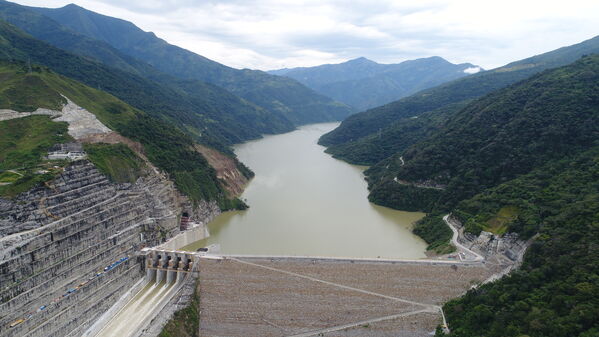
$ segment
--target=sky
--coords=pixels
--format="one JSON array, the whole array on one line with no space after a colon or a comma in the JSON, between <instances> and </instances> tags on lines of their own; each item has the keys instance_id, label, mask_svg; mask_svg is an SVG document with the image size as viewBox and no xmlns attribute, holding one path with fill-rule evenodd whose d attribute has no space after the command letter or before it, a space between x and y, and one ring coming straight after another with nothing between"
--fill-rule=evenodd
<instances>
[{"instance_id":1,"label":"sky","mask_svg":"<svg viewBox=\"0 0 599 337\"><path fill-rule=\"evenodd\" d=\"M95 12L127 20L169 42L229 66L265 70L343 62L358 57L365 57L380 63L395 63L421 57L440 56L454 63L470 62L488 70L514 61L586 40L599 34L599 0L384 0L160 0L12 0L20 4L44 7L61 7L72 2Z\"/></svg>"}]
</instances>

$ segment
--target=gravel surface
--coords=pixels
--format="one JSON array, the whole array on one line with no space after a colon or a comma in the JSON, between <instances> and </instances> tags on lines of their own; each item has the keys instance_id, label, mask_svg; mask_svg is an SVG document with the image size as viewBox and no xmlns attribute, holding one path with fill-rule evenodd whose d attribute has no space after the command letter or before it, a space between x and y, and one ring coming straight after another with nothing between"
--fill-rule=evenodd
<instances>
[{"instance_id":1,"label":"gravel surface","mask_svg":"<svg viewBox=\"0 0 599 337\"><path fill-rule=\"evenodd\" d=\"M441 321L441 315L435 306L466 291L473 282L485 279L491 273L482 266L457 266L457 270L449 265L423 265L415 264L337 261L332 262L304 260L243 258L239 259L211 260L203 259L200 263L200 336L283 336L306 335L341 336L428 336Z\"/></svg>"},{"instance_id":2,"label":"gravel surface","mask_svg":"<svg viewBox=\"0 0 599 337\"><path fill-rule=\"evenodd\" d=\"M277 261L263 260L260 264L306 275L332 282L340 283L350 286L375 292L386 295L428 304L441 305L449 299L459 296L463 293L472 285L489 277L491 273L486 267L479 265L472 266L456 264L454 269L451 265L430 265L399 263L394 264L382 263L348 263L318 261L314 263L290 260L284 261Z\"/></svg>"},{"instance_id":3,"label":"gravel surface","mask_svg":"<svg viewBox=\"0 0 599 337\"><path fill-rule=\"evenodd\" d=\"M325 333L321 336L328 337L395 337L399 336L404 337L412 337L431 336L434 332L436 328L441 322L439 315L431 313L420 313L391 320L361 325L357 327L329 333Z\"/></svg>"}]
</instances>

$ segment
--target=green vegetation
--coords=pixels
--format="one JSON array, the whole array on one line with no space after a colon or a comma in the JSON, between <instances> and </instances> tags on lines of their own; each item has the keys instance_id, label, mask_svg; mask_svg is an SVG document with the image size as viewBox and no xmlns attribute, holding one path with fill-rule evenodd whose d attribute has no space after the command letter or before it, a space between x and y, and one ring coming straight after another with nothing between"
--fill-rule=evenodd
<instances>
[{"instance_id":1,"label":"green vegetation","mask_svg":"<svg viewBox=\"0 0 599 337\"><path fill-rule=\"evenodd\" d=\"M0 182L7 184L0 185L0 196L11 198L39 184L52 179L61 170L49 170L53 166L64 166L64 162L43 160L43 157L54 144L67 142L72 139L67 133L67 124L63 122L54 122L47 116L31 116L12 120L0 121ZM39 174L38 170L44 170L48 173ZM15 173L6 170L16 170Z\"/></svg>"},{"instance_id":2,"label":"green vegetation","mask_svg":"<svg viewBox=\"0 0 599 337\"><path fill-rule=\"evenodd\" d=\"M13 172L9 171L5 171L0 173L0 183L11 183L15 182L18 178L22 176L23 175Z\"/></svg>"},{"instance_id":3,"label":"green vegetation","mask_svg":"<svg viewBox=\"0 0 599 337\"><path fill-rule=\"evenodd\" d=\"M143 75L109 67L93 59L105 54L100 49L110 48L104 43L98 42L87 46L85 57L75 55L33 38L5 22L0 20L0 39L3 43L0 59L11 61L30 62L43 65L62 75L81 82L89 87L111 94L130 105L166 122L171 123L201 143L216 148L222 152L231 152L225 145L259 137L264 133L282 132L293 130L293 125L282 117L273 115L236 97L223 89L197 81L175 79L159 72L147 65L139 67ZM56 39L65 43L69 41L75 43L83 37L73 36L73 32L65 35L53 20L46 18L43 24L29 25L29 16L15 22L28 29L38 29L38 33L48 37L56 35ZM13 11L23 7L8 3L0 3L0 14L15 20L21 16L32 12L21 8L16 15ZM7 13L1 10L8 10L6 6L12 10Z\"/></svg>"},{"instance_id":4,"label":"green vegetation","mask_svg":"<svg viewBox=\"0 0 599 337\"><path fill-rule=\"evenodd\" d=\"M139 177L143 175L143 168L146 166L142 159L137 156L130 148L123 144L110 144L100 143L98 144L85 144L84 149L88 155L88 159L103 173L109 177L113 181L119 183L134 183Z\"/></svg>"},{"instance_id":5,"label":"green vegetation","mask_svg":"<svg viewBox=\"0 0 599 337\"><path fill-rule=\"evenodd\" d=\"M193 143L192 139L175 128L150 117L140 116L123 127L117 130L124 136L140 142L144 145L146 156L154 165L168 173L179 190L196 202L203 200L215 200L223 210L234 208L243 204L242 202L227 199L225 191L216 177L216 173L203 156L193 148Z\"/></svg>"},{"instance_id":6,"label":"green vegetation","mask_svg":"<svg viewBox=\"0 0 599 337\"><path fill-rule=\"evenodd\" d=\"M57 174L61 173L61 170L53 170L48 173L38 174L32 171L28 171L20 178L14 182L10 184L0 186L0 197L9 198L14 198L19 194L27 191L34 187L47 182L55 178Z\"/></svg>"},{"instance_id":7,"label":"green vegetation","mask_svg":"<svg viewBox=\"0 0 599 337\"><path fill-rule=\"evenodd\" d=\"M442 128L449 118L454 114L466 106L472 100L465 100L460 102L447 105L434 110L425 112L417 116L401 119L390 126L374 134L368 135L349 142L329 146L326 151L335 157L353 164L373 165L390 157L395 154L399 154L411 146L427 138Z\"/></svg>"},{"instance_id":8,"label":"green vegetation","mask_svg":"<svg viewBox=\"0 0 599 337\"><path fill-rule=\"evenodd\" d=\"M328 151L337 157L355 163L372 165L397 153L401 153L411 146L426 138L454 114L472 100L525 79L544 70L569 64L586 54L599 53L599 36L581 43L529 58L492 70L473 75L426 90L392 103L350 116L336 129L322 136L319 143L329 147Z\"/></svg>"},{"instance_id":9,"label":"green vegetation","mask_svg":"<svg viewBox=\"0 0 599 337\"><path fill-rule=\"evenodd\" d=\"M11 109L21 112L30 112L35 111L37 107L43 106L51 109L58 110L66 103L66 100L54 91L49 90L45 82L40 79L38 75L31 75L19 76L5 67L0 67L0 79L2 80L0 86L0 108ZM41 67L33 66L30 71L38 73L42 71ZM28 67L25 67L19 72L24 73L28 71Z\"/></svg>"},{"instance_id":10,"label":"green vegetation","mask_svg":"<svg viewBox=\"0 0 599 337\"><path fill-rule=\"evenodd\" d=\"M60 54L58 49L51 47L49 55L40 54L30 55L33 61L50 67L61 74L75 79L95 88L101 88L135 107L155 116L166 119L202 143L214 147L221 143L220 152L224 151L226 145L260 137L263 134L291 131L295 125L318 121L340 120L351 112L348 107L316 93L293 80L269 75L261 71L239 70L227 67L180 48L168 44L151 33L145 33L129 22L96 14L74 5L56 9L26 7L10 3L0 3L0 18L22 29L33 36L54 46L83 57L77 58Z\"/></svg>"},{"instance_id":11,"label":"green vegetation","mask_svg":"<svg viewBox=\"0 0 599 337\"><path fill-rule=\"evenodd\" d=\"M170 174L179 190L188 196L195 202L202 200L216 200L222 209L241 208L245 207L241 201L228 199L213 170L202 155L193 148L194 143L192 138L166 122L151 117L108 94L57 74L39 66L35 72L29 73L27 64L0 62L0 73L8 81L0 83L0 90L7 86L27 82L30 78L35 77L42 97L58 97L62 94L96 115L101 122L123 135L141 143L149 160L156 166ZM41 157L52 145L69 139L66 124L52 122L48 117L36 116L32 120L40 119L46 122L36 130L36 124L31 126L31 130L18 124L32 119L25 118L11 120L4 122L11 131L1 135L5 149L10 149L17 140L21 144L18 151L6 152L0 165L0 169L11 169L23 166L32 167L39 163ZM91 146L92 152L90 159L94 160L101 170L117 182L132 181L139 176L139 164L123 146L111 147ZM34 175L21 183L2 186L3 190L10 190L13 195L22 189L17 189L17 185L25 187L38 183L42 176ZM32 108L45 107L46 101L38 100ZM6 105L2 107L13 109L17 106L5 99ZM108 149L117 150L112 156ZM249 174L247 167L241 171Z\"/></svg>"},{"instance_id":12,"label":"green vegetation","mask_svg":"<svg viewBox=\"0 0 599 337\"><path fill-rule=\"evenodd\" d=\"M596 336L599 332L599 251L597 244L599 240L599 145L571 160L566 159L550 163L528 174L489 190L459 204L458 208L463 222L476 219L480 213L484 218L499 213L506 207L517 207L519 211L514 219L505 223L509 231L518 233L525 238L538 232L539 236L527 252L524 263L520 269L501 280L470 291L463 297L447 303L444 308L453 336L517 337L522 336L539 337L544 336L567 337L578 336L585 337Z\"/></svg>"},{"instance_id":13,"label":"green vegetation","mask_svg":"<svg viewBox=\"0 0 599 337\"><path fill-rule=\"evenodd\" d=\"M380 161L366 172L371 192L369 199L383 205L408 210L424 210L432 213L417 224L413 230L426 239L432 249L442 249L451 236L438 215L451 211L466 225L466 231L477 234L483 229L500 234L508 232L518 233L522 239L536 238L527 252L521 269L498 281L484 285L445 305L445 311L453 337L484 336L489 337L596 336L599 332L599 248L599 103L599 55L589 55L570 65L536 74L529 79L494 92L452 111L443 106L436 113L422 112L423 123L415 119L396 121L395 130L371 130L368 141L359 140L343 145L348 152L336 152L335 146L329 150L339 157L346 155L366 164L371 159ZM399 107L420 114L417 104L409 108L419 97L413 97L365 114L380 117L377 123L392 123L389 112ZM556 51L558 58L546 65L555 65L572 56L599 41L596 37L584 46ZM472 81L479 76L474 76L428 91L434 104L443 90ZM497 71L502 77L522 71L539 70L518 63ZM396 143L368 157L368 148L379 144L378 136L383 143L395 139ZM351 128L345 127L325 138L331 141L345 132L349 138ZM400 180L444 189L422 188L393 181L396 177ZM367 129L372 125L369 120L361 120ZM531 58L530 62L536 64L544 58ZM412 144L407 137L416 138Z\"/></svg>"},{"instance_id":14,"label":"green vegetation","mask_svg":"<svg viewBox=\"0 0 599 337\"><path fill-rule=\"evenodd\" d=\"M443 220L441 215L432 215L430 214L414 224L413 232L424 239L429 245L426 249L433 251L438 254L446 254L455 251L455 248L449 242L451 239L453 234Z\"/></svg>"},{"instance_id":15,"label":"green vegetation","mask_svg":"<svg viewBox=\"0 0 599 337\"><path fill-rule=\"evenodd\" d=\"M431 193L430 189L416 188L409 189L407 196L387 202L388 206L399 208L409 207L427 211L447 211L456 206L459 201L469 198L484 190L515 178L547 163L569 157L587 149L599 138L599 116L597 105L599 98L599 56L587 56L569 66L546 71L516 85L500 90L475 101L449 118L445 125L431 136L407 149L402 155L406 165L399 165L395 162L383 161L367 171L371 189L371 200L380 200L395 196L391 179L397 176L401 180L447 186L438 193Z\"/></svg>"},{"instance_id":16,"label":"green vegetation","mask_svg":"<svg viewBox=\"0 0 599 337\"><path fill-rule=\"evenodd\" d=\"M195 337L199 336L199 301L200 301L197 284L196 288L192 297L191 302L187 307L175 312L174 316L169 320L159 335L159 337Z\"/></svg>"},{"instance_id":17,"label":"green vegetation","mask_svg":"<svg viewBox=\"0 0 599 337\"><path fill-rule=\"evenodd\" d=\"M22 118L8 120L0 122L0 170L19 169L29 169L34 168L42 161L43 157L52 146L57 143L63 143L72 139L67 133L67 124L64 122L57 123L52 121L48 116L30 116Z\"/></svg>"},{"instance_id":18,"label":"green vegetation","mask_svg":"<svg viewBox=\"0 0 599 337\"><path fill-rule=\"evenodd\" d=\"M129 56L149 63L159 70L185 80L199 80L217 85L248 101L253 103L267 111L271 117L282 117L296 125L317 122L340 120L346 117L351 111L346 105L334 101L311 90L292 79L270 75L264 72L246 69L240 70L228 67L186 50L169 44L150 33L146 33L130 22L98 14L74 5L56 9L40 8L35 10L87 37L106 42L119 51ZM31 34L41 39L45 38L43 31L37 35L30 31ZM22 29L28 29L23 24ZM48 42L53 43L48 36Z\"/></svg>"},{"instance_id":19,"label":"green vegetation","mask_svg":"<svg viewBox=\"0 0 599 337\"><path fill-rule=\"evenodd\" d=\"M518 233L523 240L538 235L527 252L522 268L506 278L470 291L463 297L447 303L445 309L452 337L485 336L489 337L594 336L599 332L599 253L597 246L599 237L599 55L589 55L568 66L542 72L529 79L489 94L450 114L445 114L443 123L427 124L427 134L401 152L382 160L367 171L372 200L383 205L410 210L424 210L433 213L415 225L415 232L424 237L432 249L438 249L449 241L450 233L446 232L439 216L450 210L465 224L467 231L477 234L482 230L490 230L500 234L507 232ZM394 181L395 176L400 180L444 189L423 188Z\"/></svg>"}]
</instances>

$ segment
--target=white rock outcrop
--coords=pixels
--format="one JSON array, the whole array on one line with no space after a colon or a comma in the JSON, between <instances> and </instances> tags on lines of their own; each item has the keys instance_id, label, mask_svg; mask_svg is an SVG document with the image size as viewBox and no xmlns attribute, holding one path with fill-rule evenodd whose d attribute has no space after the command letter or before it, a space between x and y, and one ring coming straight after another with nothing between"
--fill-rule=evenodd
<instances>
[{"instance_id":1,"label":"white rock outcrop","mask_svg":"<svg viewBox=\"0 0 599 337\"><path fill-rule=\"evenodd\" d=\"M78 140L92 135L101 134L106 134L112 132L109 128L99 121L94 114L79 106L66 97L62 96L67 100L67 104L64 105L61 111L52 110L43 108L39 108L33 112L19 112L7 109L0 109L0 121L18 118L21 118L33 115L46 115L56 117L54 121L63 121L68 123L68 133L74 138Z\"/></svg>"}]
</instances>

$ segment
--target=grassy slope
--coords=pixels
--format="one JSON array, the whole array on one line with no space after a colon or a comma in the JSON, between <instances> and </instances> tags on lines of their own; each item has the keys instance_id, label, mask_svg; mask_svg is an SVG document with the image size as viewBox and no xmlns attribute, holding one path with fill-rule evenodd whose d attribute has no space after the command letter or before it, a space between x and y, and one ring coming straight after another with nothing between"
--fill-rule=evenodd
<instances>
[{"instance_id":1,"label":"grassy slope","mask_svg":"<svg viewBox=\"0 0 599 337\"><path fill-rule=\"evenodd\" d=\"M84 147L89 159L100 171L106 175L113 181L119 183L134 183L139 177L143 175L143 168L146 166L142 159L137 156L130 148L123 144L106 144L101 143L97 144L85 144Z\"/></svg>"},{"instance_id":2,"label":"grassy slope","mask_svg":"<svg viewBox=\"0 0 599 337\"><path fill-rule=\"evenodd\" d=\"M127 137L140 142L144 147L146 156L154 165L170 174L179 190L195 201L204 200L216 200L223 209L233 208L240 205L239 201L228 199L214 172L202 155L193 149L194 143L191 138L167 123L150 117L141 111L135 109L107 93L88 87L80 83L57 74L45 68L35 67L35 72L29 73L27 65L20 63L14 64L3 62L0 67L4 77L10 77L9 81L0 83L0 93L5 86L15 87L15 83L26 83L33 77L37 78L35 83L44 83L37 88L43 91L37 101L28 97L28 91L17 92L26 100L32 102L32 108L45 107L48 101L45 97L50 97L56 100L63 94L78 104L96 115L105 125ZM18 106L4 98L5 108L17 108Z\"/></svg>"},{"instance_id":3,"label":"grassy slope","mask_svg":"<svg viewBox=\"0 0 599 337\"><path fill-rule=\"evenodd\" d=\"M78 33L58 22L27 7L0 1L0 17L37 38L47 42L54 46L84 57L86 59L73 59L61 55L64 64L56 64L52 66L56 71L94 87L100 87L127 102L145 111L168 119L199 140L206 140L206 133L224 143L232 143L260 137L264 133L284 132L293 129L292 123L277 115L269 112L235 96L222 88L196 80L182 80L161 72L151 65L124 54L103 41L97 40ZM90 60L96 60L113 69L102 67L95 70ZM74 72L68 67L69 63L79 63L78 72ZM171 106L168 110L159 104L164 101ZM107 75L119 77L119 82L115 82ZM35 61L44 64L39 56Z\"/></svg>"},{"instance_id":4,"label":"grassy slope","mask_svg":"<svg viewBox=\"0 0 599 337\"><path fill-rule=\"evenodd\" d=\"M55 165L63 166L65 163L54 161L44 161L43 157L54 144L66 142L72 139L67 133L67 124L63 122L54 122L47 116L31 116L23 118L4 121L0 121L0 171L9 170L15 170L18 174L3 172L2 176L11 184L0 186L0 196L9 198L27 190L36 185L52 179L57 171L50 172L49 168ZM49 174L35 174L39 169L48 169Z\"/></svg>"}]
</instances>

